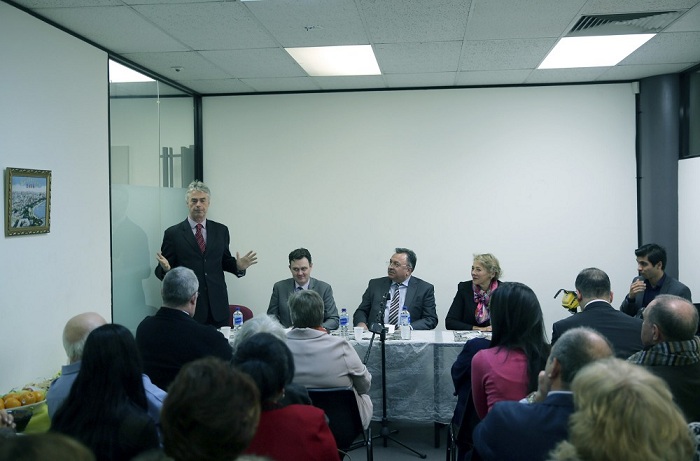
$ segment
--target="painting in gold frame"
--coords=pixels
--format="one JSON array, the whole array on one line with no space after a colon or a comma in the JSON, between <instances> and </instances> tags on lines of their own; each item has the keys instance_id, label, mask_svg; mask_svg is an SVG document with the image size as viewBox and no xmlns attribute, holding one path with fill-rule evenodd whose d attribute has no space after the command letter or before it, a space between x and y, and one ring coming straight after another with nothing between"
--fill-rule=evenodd
<instances>
[{"instance_id":1,"label":"painting in gold frame","mask_svg":"<svg viewBox=\"0 0 700 461\"><path fill-rule=\"evenodd\" d=\"M15 168L6 168L6 220L5 230L7 236L47 233L50 232L50 204L51 182L51 171Z\"/></svg>"}]
</instances>

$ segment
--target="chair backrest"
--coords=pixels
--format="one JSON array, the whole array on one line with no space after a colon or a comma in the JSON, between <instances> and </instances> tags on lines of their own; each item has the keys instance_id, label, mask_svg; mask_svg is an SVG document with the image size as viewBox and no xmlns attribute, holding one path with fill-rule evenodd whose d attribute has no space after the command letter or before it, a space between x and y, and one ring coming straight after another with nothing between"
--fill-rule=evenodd
<instances>
[{"instance_id":1,"label":"chair backrest","mask_svg":"<svg viewBox=\"0 0 700 461\"><path fill-rule=\"evenodd\" d=\"M229 305L229 310L230 314L228 319L230 327L233 327L233 314L239 307L243 316L243 320L244 322L252 318L253 318L253 312L248 307L241 305Z\"/></svg>"},{"instance_id":2,"label":"chair backrest","mask_svg":"<svg viewBox=\"0 0 700 461\"><path fill-rule=\"evenodd\" d=\"M339 449L345 451L350 447L359 434L363 433L363 428L355 394L351 387L340 387L336 388L309 388L307 389L313 405L324 410L329 420L329 427L335 438Z\"/></svg>"}]
</instances>

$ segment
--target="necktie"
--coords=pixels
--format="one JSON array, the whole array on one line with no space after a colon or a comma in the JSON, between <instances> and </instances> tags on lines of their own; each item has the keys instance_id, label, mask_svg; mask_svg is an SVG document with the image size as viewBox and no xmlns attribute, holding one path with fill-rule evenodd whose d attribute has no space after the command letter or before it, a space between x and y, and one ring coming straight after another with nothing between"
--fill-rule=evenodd
<instances>
[{"instance_id":1,"label":"necktie","mask_svg":"<svg viewBox=\"0 0 700 461\"><path fill-rule=\"evenodd\" d=\"M203 254L205 251L206 246L202 232L202 227L203 227L201 223L197 223L196 228L195 237L201 251Z\"/></svg>"},{"instance_id":2,"label":"necktie","mask_svg":"<svg viewBox=\"0 0 700 461\"><path fill-rule=\"evenodd\" d=\"M394 286L395 289L394 294L391 300L389 312L389 324L396 325L398 322L399 309L400 299L399 285L395 283Z\"/></svg>"},{"instance_id":3,"label":"necktie","mask_svg":"<svg viewBox=\"0 0 700 461\"><path fill-rule=\"evenodd\" d=\"M303 290L303 288L299 286L298 285L295 289L295 291L298 291L296 292Z\"/></svg>"}]
</instances>

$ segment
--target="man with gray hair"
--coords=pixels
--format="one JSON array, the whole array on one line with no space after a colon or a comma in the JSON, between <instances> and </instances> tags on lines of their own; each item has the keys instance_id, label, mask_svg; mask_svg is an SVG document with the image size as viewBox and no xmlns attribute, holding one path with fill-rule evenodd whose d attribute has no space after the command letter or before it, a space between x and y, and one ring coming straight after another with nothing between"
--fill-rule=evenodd
<instances>
[{"instance_id":1,"label":"man with gray hair","mask_svg":"<svg viewBox=\"0 0 700 461\"><path fill-rule=\"evenodd\" d=\"M627 361L644 366L651 372L666 381L676 402L684 414L688 422L700 421L700 338L695 335L698 327L698 311L687 299L673 295L658 295L644 310L641 339L645 349L630 357Z\"/></svg>"},{"instance_id":2,"label":"man with gray hair","mask_svg":"<svg viewBox=\"0 0 700 461\"><path fill-rule=\"evenodd\" d=\"M62 366L61 374L51 385L46 396L49 418L51 418L66 399L79 372L86 339L93 330L108 323L100 314L93 312L85 312L77 315L68 320L63 331L63 346L69 361L68 365ZM166 393L151 382L150 378L145 373L142 377L148 405L148 413L157 424L160 420L160 412Z\"/></svg>"},{"instance_id":3,"label":"man with gray hair","mask_svg":"<svg viewBox=\"0 0 700 461\"><path fill-rule=\"evenodd\" d=\"M231 361L232 351L227 339L212 326L199 323L193 319L197 303L199 284L197 277L191 269L181 266L168 271L163 280L161 292L163 305L154 316L147 317L139 324L136 334L136 343L142 357L145 372L149 375L155 384L164 389L172 382L183 365L197 359L208 356L218 357L227 362Z\"/></svg>"},{"instance_id":4,"label":"man with gray hair","mask_svg":"<svg viewBox=\"0 0 700 461\"><path fill-rule=\"evenodd\" d=\"M568 418L574 410L573 395L570 390L570 385L578 371L591 362L614 355L612 347L605 337L591 328L579 327L567 330L552 348L544 370L539 373L539 387L530 400L533 403L509 402L505 401L496 403L489 413L475 428L473 433L474 449L473 459L500 461L513 460L545 460L549 451L559 442L568 438Z\"/></svg>"},{"instance_id":5,"label":"man with gray hair","mask_svg":"<svg viewBox=\"0 0 700 461\"><path fill-rule=\"evenodd\" d=\"M183 266L192 269L197 276L201 288L193 318L199 322L219 326L229 326L229 303L224 271L229 272L239 277L243 277L248 267L257 263L256 253L250 251L241 257L237 252L235 259L229 250L230 236L228 228L224 225L206 218L211 199L210 190L202 181L193 181L188 187L186 195L186 203L189 209L189 215L184 221L168 228L164 233L161 251L157 253L158 264L155 270L155 275L162 280L167 272L173 268Z\"/></svg>"}]
</instances>

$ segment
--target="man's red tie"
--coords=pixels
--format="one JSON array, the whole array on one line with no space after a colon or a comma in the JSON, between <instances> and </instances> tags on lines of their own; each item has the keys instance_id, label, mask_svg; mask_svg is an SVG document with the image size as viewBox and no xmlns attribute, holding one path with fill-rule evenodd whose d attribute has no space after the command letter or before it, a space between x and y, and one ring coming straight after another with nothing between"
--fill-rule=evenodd
<instances>
[{"instance_id":1,"label":"man's red tie","mask_svg":"<svg viewBox=\"0 0 700 461\"><path fill-rule=\"evenodd\" d=\"M202 232L203 227L201 223L197 223L196 228L195 237L198 244L202 253L204 253L206 248L206 246Z\"/></svg>"}]
</instances>

